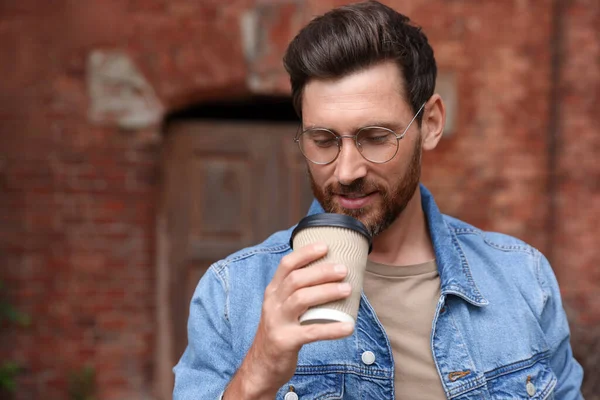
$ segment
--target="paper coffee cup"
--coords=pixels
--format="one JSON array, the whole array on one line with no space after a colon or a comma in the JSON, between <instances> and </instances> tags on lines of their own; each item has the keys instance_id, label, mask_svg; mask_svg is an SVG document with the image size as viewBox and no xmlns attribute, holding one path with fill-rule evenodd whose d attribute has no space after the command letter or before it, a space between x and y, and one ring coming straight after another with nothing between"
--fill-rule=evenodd
<instances>
[{"instance_id":1,"label":"paper coffee cup","mask_svg":"<svg viewBox=\"0 0 600 400\"><path fill-rule=\"evenodd\" d=\"M306 217L302 219L292 233L290 244L293 249L299 249L307 245L317 242L322 242L328 244L328 252L326 256L306 266L308 268L321 263L333 263L345 265L348 269L348 273L343 282L349 282L352 287L351 295L344 299L312 307L299 317L301 324L340 322L350 322L355 323L357 316L363 285L364 273L372 244L372 238L366 227L358 220L349 216L339 214L323 213Z\"/></svg>"}]
</instances>

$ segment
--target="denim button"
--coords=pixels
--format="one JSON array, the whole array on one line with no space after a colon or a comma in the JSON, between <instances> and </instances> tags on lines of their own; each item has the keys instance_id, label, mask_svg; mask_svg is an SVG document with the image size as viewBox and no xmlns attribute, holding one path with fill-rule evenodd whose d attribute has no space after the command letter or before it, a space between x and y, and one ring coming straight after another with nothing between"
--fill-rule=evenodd
<instances>
[{"instance_id":1,"label":"denim button","mask_svg":"<svg viewBox=\"0 0 600 400\"><path fill-rule=\"evenodd\" d=\"M294 392L289 392L284 396L284 400L297 400L299 399L298 395Z\"/></svg>"},{"instance_id":2,"label":"denim button","mask_svg":"<svg viewBox=\"0 0 600 400\"><path fill-rule=\"evenodd\" d=\"M367 365L372 365L375 361L375 355L373 352L369 351L364 351L361 357L363 363Z\"/></svg>"}]
</instances>

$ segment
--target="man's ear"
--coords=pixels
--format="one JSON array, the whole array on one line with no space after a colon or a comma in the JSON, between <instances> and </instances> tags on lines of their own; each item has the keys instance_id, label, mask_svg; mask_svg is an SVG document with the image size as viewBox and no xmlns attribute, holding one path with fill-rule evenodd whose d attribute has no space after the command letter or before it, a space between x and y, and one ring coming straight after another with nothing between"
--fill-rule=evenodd
<instances>
[{"instance_id":1,"label":"man's ear","mask_svg":"<svg viewBox=\"0 0 600 400\"><path fill-rule=\"evenodd\" d=\"M428 100L425 106L423 118L421 126L422 140L422 148L426 151L433 150L437 145L442 136L445 124L446 115L445 106L440 95L436 93Z\"/></svg>"}]
</instances>

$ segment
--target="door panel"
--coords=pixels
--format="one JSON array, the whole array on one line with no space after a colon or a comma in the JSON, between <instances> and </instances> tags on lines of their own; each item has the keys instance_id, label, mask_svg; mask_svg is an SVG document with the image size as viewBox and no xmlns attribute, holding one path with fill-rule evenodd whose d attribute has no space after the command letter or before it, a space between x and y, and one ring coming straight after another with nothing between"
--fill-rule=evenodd
<instances>
[{"instance_id":1,"label":"door panel","mask_svg":"<svg viewBox=\"0 0 600 400\"><path fill-rule=\"evenodd\" d=\"M159 216L165 219L165 234L157 237L166 237L169 246L157 246L166 250L168 284L169 320L172 325L169 341L174 363L179 359L187 343L186 326L190 301L197 282L211 264L244 247L259 243L277 230L285 229L296 223L308 210L312 197L304 159L292 140L297 127L288 123L235 123L223 121L187 121L171 124L167 132L163 162L163 189Z\"/></svg>"}]
</instances>

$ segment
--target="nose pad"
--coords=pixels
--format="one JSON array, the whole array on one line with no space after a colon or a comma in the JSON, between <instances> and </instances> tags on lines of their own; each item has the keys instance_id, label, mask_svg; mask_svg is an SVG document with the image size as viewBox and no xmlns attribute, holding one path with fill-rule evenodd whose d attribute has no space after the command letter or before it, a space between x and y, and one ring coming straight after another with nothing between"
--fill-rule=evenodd
<instances>
[{"instance_id":1,"label":"nose pad","mask_svg":"<svg viewBox=\"0 0 600 400\"><path fill-rule=\"evenodd\" d=\"M356 146L356 147L361 154L362 156L363 148L361 143L355 140L354 142Z\"/></svg>"}]
</instances>

